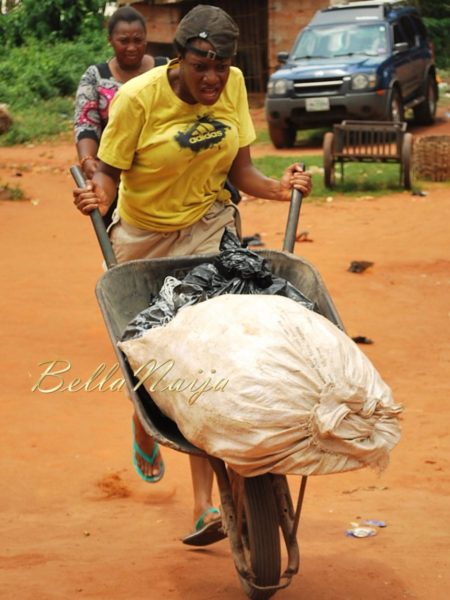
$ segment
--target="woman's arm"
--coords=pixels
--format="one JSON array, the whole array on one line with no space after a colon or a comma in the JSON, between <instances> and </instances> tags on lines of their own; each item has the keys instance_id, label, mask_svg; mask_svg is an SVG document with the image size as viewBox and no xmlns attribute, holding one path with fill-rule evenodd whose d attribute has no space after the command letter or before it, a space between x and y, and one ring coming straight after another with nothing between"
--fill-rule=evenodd
<instances>
[{"instance_id":1,"label":"woman's arm","mask_svg":"<svg viewBox=\"0 0 450 600\"><path fill-rule=\"evenodd\" d=\"M93 176L97 169L99 164L99 160L97 157L97 153L99 145L97 141L91 138L86 137L78 140L76 144L79 159L81 167L87 179L92 179Z\"/></svg>"},{"instance_id":2,"label":"woman's arm","mask_svg":"<svg viewBox=\"0 0 450 600\"><path fill-rule=\"evenodd\" d=\"M73 192L75 206L84 214L87 215L97 208L98 208L102 216L106 214L117 193L117 187L119 183L121 170L100 161L99 166L92 180L87 180L87 188L76 188Z\"/></svg>"},{"instance_id":3,"label":"woman's arm","mask_svg":"<svg viewBox=\"0 0 450 600\"><path fill-rule=\"evenodd\" d=\"M310 194L312 186L311 178L310 174L303 172L298 163L293 164L286 168L280 180L273 179L265 176L253 165L251 158L249 145L239 149L239 151L232 165L229 175L230 181L239 189L248 195L266 199L290 201L292 187L302 192L305 197Z\"/></svg>"},{"instance_id":4,"label":"woman's arm","mask_svg":"<svg viewBox=\"0 0 450 600\"><path fill-rule=\"evenodd\" d=\"M100 80L100 75L97 68L92 64L82 76L76 93L75 106L74 126L77 151L80 163L85 175L88 179L92 178L98 165L97 153L102 130L102 121L99 109L98 87Z\"/></svg>"}]
</instances>

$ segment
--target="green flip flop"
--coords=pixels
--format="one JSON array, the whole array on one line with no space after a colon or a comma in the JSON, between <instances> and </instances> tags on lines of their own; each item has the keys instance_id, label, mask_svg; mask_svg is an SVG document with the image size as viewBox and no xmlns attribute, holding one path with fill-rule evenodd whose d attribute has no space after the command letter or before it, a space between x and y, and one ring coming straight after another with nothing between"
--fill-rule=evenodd
<instances>
[{"instance_id":1,"label":"green flip flop","mask_svg":"<svg viewBox=\"0 0 450 600\"><path fill-rule=\"evenodd\" d=\"M133 464L138 475L145 481L151 483L155 483L161 480L164 475L165 471L165 466L162 457L160 463L160 470L158 474L151 476L145 474L142 470L137 460L136 455L138 455L149 464L153 465L155 460L158 455L159 451L159 447L158 443L154 439L154 445L152 455L150 456L143 451L139 446L135 438L135 432L134 423L132 423L133 437Z\"/></svg>"},{"instance_id":2,"label":"green flip flop","mask_svg":"<svg viewBox=\"0 0 450 600\"><path fill-rule=\"evenodd\" d=\"M220 511L216 508L210 506L199 518L195 524L195 531L181 539L184 544L195 546L206 546L217 542L227 537L227 536L223 528L222 520L220 516ZM217 519L212 520L205 524L205 517L209 514L215 514L219 515Z\"/></svg>"}]
</instances>

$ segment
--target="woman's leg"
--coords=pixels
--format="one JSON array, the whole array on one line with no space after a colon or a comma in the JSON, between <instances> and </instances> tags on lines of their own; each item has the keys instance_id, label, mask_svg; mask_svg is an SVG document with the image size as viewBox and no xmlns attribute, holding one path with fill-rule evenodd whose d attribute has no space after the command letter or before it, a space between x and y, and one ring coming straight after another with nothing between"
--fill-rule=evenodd
<instances>
[{"instance_id":1,"label":"woman's leg","mask_svg":"<svg viewBox=\"0 0 450 600\"><path fill-rule=\"evenodd\" d=\"M154 450L154 440L144 429L135 412L133 415L133 420L135 444L140 450L148 456L152 457ZM135 460L141 472L147 477L158 477L161 473L162 466L161 463L162 460L160 452L157 453L154 459L151 463L147 460L135 449Z\"/></svg>"},{"instance_id":2,"label":"woman's leg","mask_svg":"<svg viewBox=\"0 0 450 600\"><path fill-rule=\"evenodd\" d=\"M190 459L191 473L194 497L193 519L195 524L200 517L213 506L212 499L213 475L213 471L208 459L198 456L190 455ZM203 520L205 525L212 520L217 520L217 514L211 513L206 513Z\"/></svg>"}]
</instances>

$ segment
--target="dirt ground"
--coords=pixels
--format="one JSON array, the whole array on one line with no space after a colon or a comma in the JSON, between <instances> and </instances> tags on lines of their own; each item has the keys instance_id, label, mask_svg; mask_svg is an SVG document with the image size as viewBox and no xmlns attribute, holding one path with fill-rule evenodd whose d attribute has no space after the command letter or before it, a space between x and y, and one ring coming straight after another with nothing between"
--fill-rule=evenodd
<instances>
[{"instance_id":1,"label":"dirt ground","mask_svg":"<svg viewBox=\"0 0 450 600\"><path fill-rule=\"evenodd\" d=\"M28 201L0 200L0 257L2 335L0 424L1 430L1 509L0 598L7 600L63 600L76 599L127 600L227 600L243 598L226 540L203 550L189 549L178 541L191 527L191 490L187 456L163 448L167 474L158 485L149 485L137 478L131 463L131 406L122 392L31 392L48 362L57 360L70 368L64 375L66 385L75 376L85 380L100 363L115 364L113 350L94 295L94 287L101 274L101 255L89 220L76 213L71 200L72 181L67 168L76 160L71 142L0 149L0 185L19 186L27 193ZM450 581L449 371L450 295L450 188L435 182L425 187L428 196L414 196L407 192L379 198L348 199L335 195L326 203L304 203L299 231L308 231L309 242L297 243L295 252L313 263L320 273L351 336L364 335L375 342L361 347L393 389L395 399L404 405L402 440L392 453L390 466L380 475L368 470L309 478L300 527L301 569L289 588L275 595L281 600L389 600L412 599L447 600ZM250 199L242 204L244 234L260 233L268 248L280 249L288 206L278 203ZM350 523L362 519L380 519L388 524L374 537L358 539L344 535ZM372 261L374 266L359 275L346 270L352 260ZM428 133L450 133L450 124L442 118ZM294 476L291 480L294 496L300 483Z\"/></svg>"}]
</instances>

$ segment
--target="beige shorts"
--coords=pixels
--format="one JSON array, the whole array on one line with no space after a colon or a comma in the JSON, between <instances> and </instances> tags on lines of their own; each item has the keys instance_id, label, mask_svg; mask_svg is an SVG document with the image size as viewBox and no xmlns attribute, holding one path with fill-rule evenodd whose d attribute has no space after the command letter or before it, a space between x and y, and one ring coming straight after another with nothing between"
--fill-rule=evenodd
<instances>
[{"instance_id":1,"label":"beige shorts","mask_svg":"<svg viewBox=\"0 0 450 600\"><path fill-rule=\"evenodd\" d=\"M216 201L209 211L197 222L191 226L180 230L166 233L145 230L126 223L120 219L117 209L113 214L112 222L108 229L109 236L119 264L130 260L174 256L196 255L213 253L218 251L225 227L240 237L240 222L239 213L235 205Z\"/></svg>"}]
</instances>

